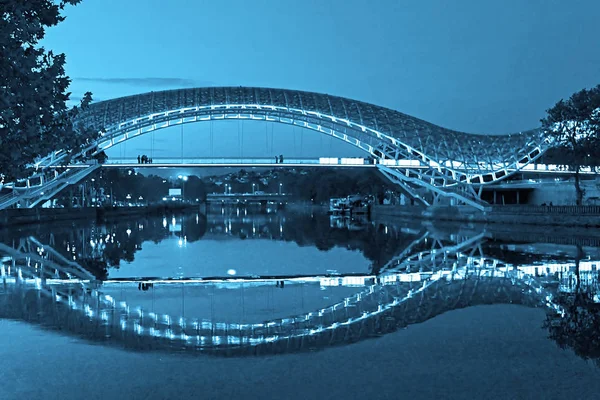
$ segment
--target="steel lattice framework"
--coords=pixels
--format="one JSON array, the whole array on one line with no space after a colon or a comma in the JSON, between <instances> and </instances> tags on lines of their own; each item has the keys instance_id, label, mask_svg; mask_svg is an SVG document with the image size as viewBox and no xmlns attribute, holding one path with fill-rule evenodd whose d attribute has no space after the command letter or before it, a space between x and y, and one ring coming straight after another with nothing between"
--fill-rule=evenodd
<instances>
[{"instance_id":1,"label":"steel lattice framework","mask_svg":"<svg viewBox=\"0 0 600 400\"><path fill-rule=\"evenodd\" d=\"M502 179L540 156L550 143L541 130L533 130L507 135L470 134L447 129L391 109L363 102L325 94L291 90L247 87L210 87L153 92L94 103L79 116L78 126L101 131L101 137L82 151L82 155L91 150L97 153L123 141L153 131L175 125L212 120L247 120L268 121L298 126L323 133L347 142L373 155L383 174L403 187L407 194L427 205L433 200L423 192L434 193L434 200L440 196L451 197L481 209L486 206L475 189ZM58 151L36 162L36 167L43 169L66 157L66 152ZM410 169L388 168L390 160L407 160L423 169Z\"/></svg>"},{"instance_id":2,"label":"steel lattice framework","mask_svg":"<svg viewBox=\"0 0 600 400\"><path fill-rule=\"evenodd\" d=\"M467 189L473 185L491 183L509 175L511 171L539 156L545 148L546 137L538 130L500 136L469 134L443 128L422 120L391 109L336 96L291 90L244 87L211 87L155 92L120 98L92 105L81 121L85 126L105 130L99 149L105 149L117 143L147 132L173 125L207 120L240 119L271 121L299 126L327 134L347 142L369 153L379 160L413 160L428 169L419 171L400 171L382 167L382 171L407 189L413 197L423 199L410 190L411 186L424 187L440 195L448 195L480 206L477 194Z\"/></svg>"}]
</instances>

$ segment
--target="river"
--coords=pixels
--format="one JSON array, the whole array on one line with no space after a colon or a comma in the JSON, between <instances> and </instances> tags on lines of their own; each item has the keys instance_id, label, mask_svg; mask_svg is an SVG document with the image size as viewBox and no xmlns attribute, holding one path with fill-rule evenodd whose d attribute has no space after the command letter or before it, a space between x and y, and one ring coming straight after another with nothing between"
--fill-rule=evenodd
<instances>
[{"instance_id":1,"label":"river","mask_svg":"<svg viewBox=\"0 0 600 400\"><path fill-rule=\"evenodd\" d=\"M598 277L600 247L593 233L582 231L579 235L459 225L426 224L413 220L375 221L335 218L323 214L227 208L210 213L124 218L107 222L73 222L26 226L0 231L2 263L0 281L0 365L2 369L1 399L208 398L520 398L594 398L599 389L598 370L600 355L600 305Z\"/></svg>"}]
</instances>

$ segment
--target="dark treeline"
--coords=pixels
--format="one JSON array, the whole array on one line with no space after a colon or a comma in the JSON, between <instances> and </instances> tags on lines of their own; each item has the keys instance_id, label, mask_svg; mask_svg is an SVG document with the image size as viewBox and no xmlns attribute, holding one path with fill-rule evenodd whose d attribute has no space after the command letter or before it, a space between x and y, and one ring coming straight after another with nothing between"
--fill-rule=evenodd
<instances>
[{"instance_id":1,"label":"dark treeline","mask_svg":"<svg viewBox=\"0 0 600 400\"><path fill-rule=\"evenodd\" d=\"M196 176L189 176L185 182L179 179L170 180L154 175L145 176L132 170L126 170L108 168L101 169L76 187L72 187L62 192L57 199L57 203L67 207L73 204L72 197L81 198L83 192L88 200L93 198L97 199L100 204L109 205L119 202L125 202L149 204L160 202L169 195L169 189L178 188L183 190L185 200L202 202L206 201L206 188L204 182ZM87 200L85 205L90 205Z\"/></svg>"},{"instance_id":2,"label":"dark treeline","mask_svg":"<svg viewBox=\"0 0 600 400\"><path fill-rule=\"evenodd\" d=\"M322 251L327 251L335 247L341 247L361 252L372 263L371 270L375 273L410 243L418 237L414 234L404 233L390 225L386 233L384 226L367 222L347 221L352 225L347 227L332 227L328 216L320 214L311 215L307 214L261 214L245 216L213 214L212 215L194 214L175 217L171 216L159 217L139 217L128 219L120 219L104 223L84 224L42 225L27 227L23 230L14 232L3 231L0 239L4 244L15 245L20 239L32 235L43 243L49 245L62 254L88 268L101 279L106 278L110 268L119 268L121 261L132 262L135 258L135 253L142 249L144 242L151 241L157 243L169 237L180 237L189 242L200 240L207 232L212 235L227 236L234 240L268 239L294 242L301 246L313 246ZM177 226L177 231L173 231L173 226Z\"/></svg>"},{"instance_id":3,"label":"dark treeline","mask_svg":"<svg viewBox=\"0 0 600 400\"><path fill-rule=\"evenodd\" d=\"M57 197L57 204L67 207L77 204L92 205L92 199L103 205L110 205L124 203L135 203L150 204L159 202L168 197L169 189L180 188L185 200L193 202L205 202L207 193L224 193L226 185L231 186L231 193L249 193L254 190L269 193L287 193L292 201L312 202L316 204L327 203L332 197L343 197L353 194L373 195L381 201L385 196L387 191L395 191L399 189L389 184L377 171L370 169L328 169L324 168L292 169L277 169L266 171L244 170L221 176L215 176L202 179L194 175L188 175L186 181L179 179L168 179L154 175L144 175L132 169L126 170L108 168L100 170L78 185L68 188Z\"/></svg>"},{"instance_id":4,"label":"dark treeline","mask_svg":"<svg viewBox=\"0 0 600 400\"><path fill-rule=\"evenodd\" d=\"M250 192L253 188L267 193L278 193L281 187L282 192L291 195L293 200L300 201L311 201L315 203L325 203L334 197L344 197L351 194L370 194L382 199L386 190L399 190L388 183L381 174L372 169L307 168L305 169L276 169L262 172L242 170L232 174L218 178L214 177L206 181L206 189L208 193L223 193L225 184L230 184L232 193L239 193Z\"/></svg>"}]
</instances>

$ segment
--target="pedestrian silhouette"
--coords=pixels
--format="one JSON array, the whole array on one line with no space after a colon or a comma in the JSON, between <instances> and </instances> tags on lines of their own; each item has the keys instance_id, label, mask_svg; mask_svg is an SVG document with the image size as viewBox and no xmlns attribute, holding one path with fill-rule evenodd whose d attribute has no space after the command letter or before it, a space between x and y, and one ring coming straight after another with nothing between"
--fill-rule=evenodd
<instances>
[{"instance_id":1,"label":"pedestrian silhouette","mask_svg":"<svg viewBox=\"0 0 600 400\"><path fill-rule=\"evenodd\" d=\"M275 156L275 162L277 165L279 158L278 160L278 156Z\"/></svg>"},{"instance_id":2,"label":"pedestrian silhouette","mask_svg":"<svg viewBox=\"0 0 600 400\"><path fill-rule=\"evenodd\" d=\"M141 157L139 154L137 157L138 164L142 163L141 162Z\"/></svg>"},{"instance_id":3,"label":"pedestrian silhouette","mask_svg":"<svg viewBox=\"0 0 600 400\"><path fill-rule=\"evenodd\" d=\"M279 158L279 163L283 163L284 160L283 155L280 155Z\"/></svg>"}]
</instances>

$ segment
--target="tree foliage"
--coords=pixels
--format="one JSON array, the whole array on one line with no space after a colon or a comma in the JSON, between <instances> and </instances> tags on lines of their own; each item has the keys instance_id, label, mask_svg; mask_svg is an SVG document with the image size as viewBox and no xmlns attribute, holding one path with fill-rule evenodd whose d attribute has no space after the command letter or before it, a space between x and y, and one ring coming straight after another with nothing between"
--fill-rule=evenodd
<instances>
[{"instance_id":1,"label":"tree foliage","mask_svg":"<svg viewBox=\"0 0 600 400\"><path fill-rule=\"evenodd\" d=\"M546 118L542 119L542 127L552 139L568 165L575 173L575 187L577 195L577 204L582 205L584 192L581 188L579 175L582 166L589 166L596 167L600 165L600 85L590 89L584 89L575 93L567 100L561 100L548 110Z\"/></svg>"},{"instance_id":2,"label":"tree foliage","mask_svg":"<svg viewBox=\"0 0 600 400\"><path fill-rule=\"evenodd\" d=\"M65 54L55 54L37 45L44 36L46 28L56 25L65 19L61 14L66 4L75 5L82 0L38 0L34 1L12 0L0 0L0 149L0 176L7 181L28 175L27 165L55 150L77 148L90 139L93 133L76 130L72 122L80 108L67 109L66 102L71 94L66 91L70 81L64 72ZM86 93L80 107L85 108L91 100L91 93Z\"/></svg>"},{"instance_id":3,"label":"tree foliage","mask_svg":"<svg viewBox=\"0 0 600 400\"><path fill-rule=\"evenodd\" d=\"M548 314L544 326L548 329L549 337L557 343L557 345L563 349L571 349L579 356L585 359L592 359L596 364L600 366L600 304L594 303L587 293L576 292L575 294L564 295L559 297L559 301L564 307L565 315L552 314Z\"/></svg>"}]
</instances>

